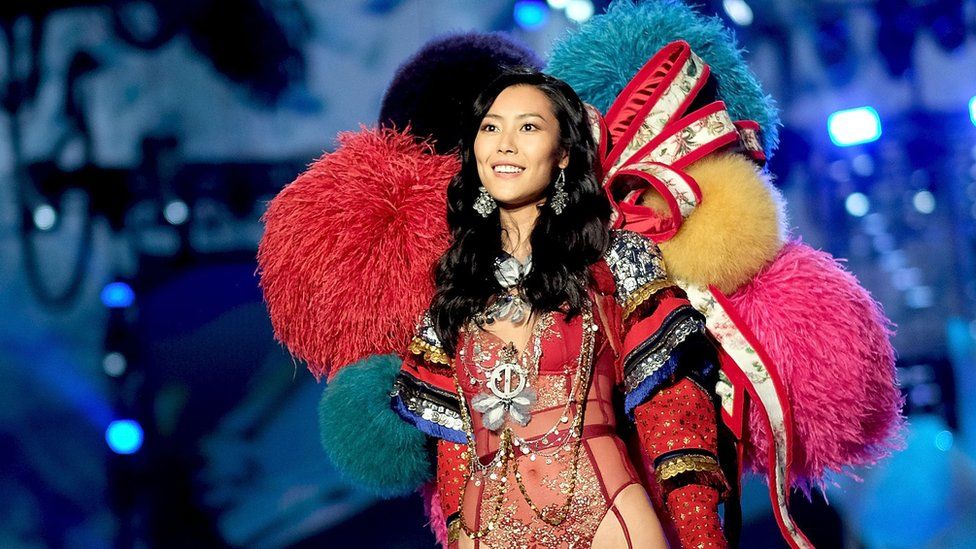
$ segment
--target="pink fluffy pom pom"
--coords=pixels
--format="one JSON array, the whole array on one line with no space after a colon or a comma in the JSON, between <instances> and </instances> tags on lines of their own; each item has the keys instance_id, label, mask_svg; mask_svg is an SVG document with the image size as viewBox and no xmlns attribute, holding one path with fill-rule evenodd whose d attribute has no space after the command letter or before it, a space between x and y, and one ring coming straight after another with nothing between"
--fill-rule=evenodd
<instances>
[{"instance_id":1,"label":"pink fluffy pom pom","mask_svg":"<svg viewBox=\"0 0 976 549\"><path fill-rule=\"evenodd\" d=\"M408 133L388 129L363 129L359 132L340 134L338 150L321 157L271 201L263 217L266 228L258 249L260 280L276 337L296 357L305 361L316 378L333 375L340 367L372 354L400 353L407 344L418 317L428 305L433 291L431 268L447 245L446 186L459 167L455 156L435 155L429 143L420 143Z\"/></svg>"},{"instance_id":2,"label":"pink fluffy pom pom","mask_svg":"<svg viewBox=\"0 0 976 549\"><path fill-rule=\"evenodd\" d=\"M824 489L827 472L839 472L854 476L849 467L873 464L900 446L900 431L904 421L901 412L903 401L896 380L894 351L890 343L891 325L878 304L856 279L831 256L797 241L787 243L774 261L730 298L745 322L754 333L780 371L792 407L794 439L792 454L792 483L808 493L812 485ZM768 430L757 407L753 405L749 419L749 438L745 451L745 466L757 472L765 474L767 467Z\"/></svg>"}]
</instances>

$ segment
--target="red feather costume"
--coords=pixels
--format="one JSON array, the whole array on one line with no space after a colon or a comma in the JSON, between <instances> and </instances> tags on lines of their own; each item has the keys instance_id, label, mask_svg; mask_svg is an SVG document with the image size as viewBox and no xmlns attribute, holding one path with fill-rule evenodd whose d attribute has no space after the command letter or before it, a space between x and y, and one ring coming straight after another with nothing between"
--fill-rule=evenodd
<instances>
[{"instance_id":1,"label":"red feather costume","mask_svg":"<svg viewBox=\"0 0 976 549\"><path fill-rule=\"evenodd\" d=\"M318 376L333 376L341 366L371 354L398 352L407 356L391 385L377 388L384 394L394 389L390 409L356 413L395 414L437 441L431 518L446 545L446 522L454 535L473 530L496 544L530 543L548 547L591 540L596 527L591 521L615 514L626 536L627 522L613 502L633 482L643 482L675 544L685 547L725 547L718 507L728 493L735 494L742 460L719 461L720 422L741 442L737 448L749 467L767 472L774 511L785 539L794 547L810 546L789 515L786 496L797 479L790 465L798 455L800 474L814 476L884 454L871 444L885 439L899 422L885 321L871 298L831 261L793 244L749 286L728 297L712 285L670 279L657 245L675 236L705 196L684 169L707 155L732 149L763 161L756 123L731 121L721 101L690 109L710 70L682 41L663 48L633 79L605 116L591 111L592 130L599 138L602 179L616 210L614 243L603 261L595 265L591 317L566 321L554 312L535 341L542 357L533 383L546 390L533 412L539 424L554 425L552 432L513 431L504 436L490 434L467 409L478 382L476 355L496 358L501 351L490 343L463 332L458 346L469 354L448 361L422 310L430 298L430 267L446 246L443 191L458 165L454 158L437 155L408 135L385 129L344 136L339 152L324 157L273 201L265 218L268 229L259 251L262 282L277 337ZM861 410L863 434L845 432L843 448L829 445L844 417L825 421L793 416L791 395L813 403L820 397L805 377L802 346L780 340L793 318L761 314L762 308L789 303L803 316L807 299L797 299L793 278L780 280L794 265L824 267L804 270L804 288L817 304L853 295L851 311L829 328L832 334L850 326L863 335L858 353L844 356L857 387L875 387L884 398L871 405L853 401L846 409ZM666 199L670 216L662 217L640 203L649 188ZM633 424L634 436L621 436L622 420ZM808 344L827 347L825 338L811 335ZM533 443L515 448L513 436ZM358 452L357 439L340 442ZM552 469L530 464L551 459ZM413 334L407 328L424 317ZM480 471L487 463L500 471ZM580 498L557 497L579 491ZM533 473L535 482L520 486Z\"/></svg>"}]
</instances>

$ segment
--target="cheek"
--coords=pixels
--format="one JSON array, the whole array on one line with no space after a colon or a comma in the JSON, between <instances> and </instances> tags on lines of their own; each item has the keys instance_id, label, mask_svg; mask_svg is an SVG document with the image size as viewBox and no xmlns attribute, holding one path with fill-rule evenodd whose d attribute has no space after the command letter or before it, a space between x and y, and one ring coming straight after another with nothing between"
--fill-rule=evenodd
<instances>
[{"instance_id":1,"label":"cheek","mask_svg":"<svg viewBox=\"0 0 976 549\"><path fill-rule=\"evenodd\" d=\"M488 139L483 137L480 134L475 140L472 148L475 158L479 164L486 161L491 149L491 144Z\"/></svg>"}]
</instances>

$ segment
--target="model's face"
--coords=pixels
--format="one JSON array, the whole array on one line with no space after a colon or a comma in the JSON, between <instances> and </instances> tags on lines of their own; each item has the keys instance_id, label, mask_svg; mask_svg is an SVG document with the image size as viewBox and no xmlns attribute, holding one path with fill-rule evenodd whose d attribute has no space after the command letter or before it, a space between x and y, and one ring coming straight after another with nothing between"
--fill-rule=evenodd
<instances>
[{"instance_id":1,"label":"model's face","mask_svg":"<svg viewBox=\"0 0 976 549\"><path fill-rule=\"evenodd\" d=\"M542 91L531 85L515 85L504 89L497 97L482 121L473 146L480 180L492 197L504 208L515 208L542 201L547 186L555 179L556 170L568 166L569 156L559 146L559 125L550 101Z\"/></svg>"}]
</instances>

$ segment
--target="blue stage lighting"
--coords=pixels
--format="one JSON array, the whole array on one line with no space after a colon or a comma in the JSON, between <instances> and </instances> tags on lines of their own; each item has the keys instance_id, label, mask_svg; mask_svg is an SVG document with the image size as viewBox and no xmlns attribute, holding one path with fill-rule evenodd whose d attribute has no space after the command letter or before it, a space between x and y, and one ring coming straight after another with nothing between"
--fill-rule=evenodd
<instances>
[{"instance_id":1,"label":"blue stage lighting","mask_svg":"<svg viewBox=\"0 0 976 549\"><path fill-rule=\"evenodd\" d=\"M920 213L925 214L929 214L933 213L936 207L936 201L934 196L929 190L922 190L915 193L913 197L913 207Z\"/></svg>"},{"instance_id":2,"label":"blue stage lighting","mask_svg":"<svg viewBox=\"0 0 976 549\"><path fill-rule=\"evenodd\" d=\"M751 25L753 21L753 12L749 4L742 0L723 0L723 9L732 21L738 25L743 26Z\"/></svg>"},{"instance_id":3,"label":"blue stage lighting","mask_svg":"<svg viewBox=\"0 0 976 549\"><path fill-rule=\"evenodd\" d=\"M943 430L936 434L935 439L935 444L938 449L944 452L948 451L952 448L953 442L954 437L952 432L948 430Z\"/></svg>"},{"instance_id":4,"label":"blue stage lighting","mask_svg":"<svg viewBox=\"0 0 976 549\"><path fill-rule=\"evenodd\" d=\"M113 308L124 308L130 306L134 302L135 296L134 292L130 286L124 282L113 282L106 285L102 290L100 296L103 303L106 307Z\"/></svg>"},{"instance_id":5,"label":"blue stage lighting","mask_svg":"<svg viewBox=\"0 0 976 549\"><path fill-rule=\"evenodd\" d=\"M595 11L595 7L591 0L569 0L566 6L565 10L567 18L575 22L580 23L586 22L588 20L592 17Z\"/></svg>"},{"instance_id":6,"label":"blue stage lighting","mask_svg":"<svg viewBox=\"0 0 976 549\"><path fill-rule=\"evenodd\" d=\"M522 28L529 31L536 30L545 25L548 20L549 14L549 9L546 3L540 0L518 0L514 6L514 18L516 23Z\"/></svg>"},{"instance_id":7,"label":"blue stage lighting","mask_svg":"<svg viewBox=\"0 0 976 549\"><path fill-rule=\"evenodd\" d=\"M882 131L881 122L876 110L871 107L860 107L832 113L828 118L828 130L831 141L838 146L849 146L871 142L877 140L881 135Z\"/></svg>"},{"instance_id":8,"label":"blue stage lighting","mask_svg":"<svg viewBox=\"0 0 976 549\"><path fill-rule=\"evenodd\" d=\"M137 421L125 419L127 420L118 420L111 422L106 431L105 438L111 450L116 453L121 454L132 454L138 451L142 447L144 436L143 430Z\"/></svg>"},{"instance_id":9,"label":"blue stage lighting","mask_svg":"<svg viewBox=\"0 0 976 549\"><path fill-rule=\"evenodd\" d=\"M867 196L859 192L853 192L845 199L845 208L849 214L855 217L863 217L870 211L870 202Z\"/></svg>"},{"instance_id":10,"label":"blue stage lighting","mask_svg":"<svg viewBox=\"0 0 976 549\"><path fill-rule=\"evenodd\" d=\"M972 123L976 126L976 95L970 99L969 104L969 112Z\"/></svg>"},{"instance_id":11,"label":"blue stage lighting","mask_svg":"<svg viewBox=\"0 0 976 549\"><path fill-rule=\"evenodd\" d=\"M53 228L57 221L57 211L51 206L47 204L43 204L34 209L33 214L33 220L36 227L42 231L47 231Z\"/></svg>"}]
</instances>

